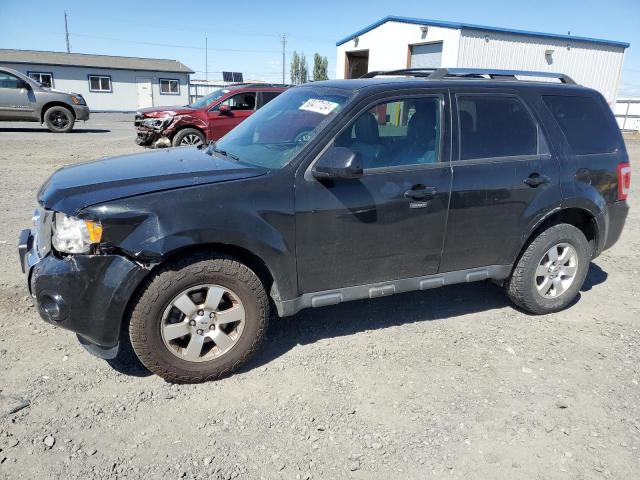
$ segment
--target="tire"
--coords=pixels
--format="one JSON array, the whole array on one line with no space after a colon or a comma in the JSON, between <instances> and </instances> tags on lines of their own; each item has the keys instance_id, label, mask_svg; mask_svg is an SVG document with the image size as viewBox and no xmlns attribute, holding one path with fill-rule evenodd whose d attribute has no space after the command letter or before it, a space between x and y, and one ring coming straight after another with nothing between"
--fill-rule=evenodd
<instances>
[{"instance_id":1,"label":"tire","mask_svg":"<svg viewBox=\"0 0 640 480\"><path fill-rule=\"evenodd\" d=\"M543 231L530 243L521 256L505 286L509 297L517 305L533 314L545 314L560 311L572 303L582 286L587 274L591 257L590 245L582 231L572 225L566 224L558 224ZM554 262L553 255L548 254L554 251L559 259ZM574 271L572 279L569 275ZM576 261L570 261L572 256Z\"/></svg>"},{"instance_id":2,"label":"tire","mask_svg":"<svg viewBox=\"0 0 640 480\"><path fill-rule=\"evenodd\" d=\"M54 133L67 133L72 130L75 122L75 118L73 113L70 109L60 106L54 106L48 109L47 109L44 115L44 122L49 130Z\"/></svg>"},{"instance_id":3,"label":"tire","mask_svg":"<svg viewBox=\"0 0 640 480\"><path fill-rule=\"evenodd\" d=\"M179 131L174 137L172 141L172 147L187 146L194 146L204 144L206 140L204 134L200 131L196 129L190 128L186 128Z\"/></svg>"},{"instance_id":4,"label":"tire","mask_svg":"<svg viewBox=\"0 0 640 480\"><path fill-rule=\"evenodd\" d=\"M268 325L269 315L269 300L262 283L255 273L245 265L231 258L209 254L196 254L187 256L165 266L145 284L138 296L131 311L129 328L131 344L140 361L152 372L173 383L197 383L221 378L238 369L255 351L263 339ZM225 312L242 313L245 317L240 323L225 323ZM217 302L209 300L209 291L215 293L224 289L224 294ZM174 327L191 332L182 337L172 338L177 332ZM214 320L210 319L208 302L219 306L212 315ZM191 343L200 345L198 355L192 355ZM198 312L188 316L183 311L195 306ZM220 325L205 325L206 321L215 322L222 318ZM185 294L193 304L185 309ZM228 345L230 338L234 343L225 351ZM217 341L227 336L224 342Z\"/></svg>"}]
</instances>

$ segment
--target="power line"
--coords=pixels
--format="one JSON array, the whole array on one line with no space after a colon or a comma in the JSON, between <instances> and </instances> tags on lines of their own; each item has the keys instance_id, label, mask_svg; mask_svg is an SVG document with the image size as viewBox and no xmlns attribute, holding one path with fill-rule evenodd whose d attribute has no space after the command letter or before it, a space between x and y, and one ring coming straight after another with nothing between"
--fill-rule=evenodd
<instances>
[{"instance_id":1,"label":"power line","mask_svg":"<svg viewBox=\"0 0 640 480\"><path fill-rule=\"evenodd\" d=\"M207 48L190 45L167 44L124 39L112 37L107 37L88 34L76 33L71 33L70 36L76 36L90 38L134 44L164 47L169 48L177 48L197 50L205 51ZM218 48L209 48L207 50L228 52L249 53L281 53L275 50L239 49Z\"/></svg>"}]
</instances>

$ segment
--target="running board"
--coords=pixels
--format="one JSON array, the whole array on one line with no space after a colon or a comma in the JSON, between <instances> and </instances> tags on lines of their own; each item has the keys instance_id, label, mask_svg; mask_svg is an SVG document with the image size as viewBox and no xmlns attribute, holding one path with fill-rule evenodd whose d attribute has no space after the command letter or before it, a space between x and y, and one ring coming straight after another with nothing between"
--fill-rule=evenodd
<instances>
[{"instance_id":1,"label":"running board","mask_svg":"<svg viewBox=\"0 0 640 480\"><path fill-rule=\"evenodd\" d=\"M279 316L283 317L292 315L303 309L311 307L313 308L326 306L354 300L383 297L399 293L431 289L448 285L480 281L489 279L496 280L502 280L508 277L512 269L512 265L495 265L485 267L449 272L438 274L363 285L353 286L319 292L307 293L293 299L285 301L274 299Z\"/></svg>"}]
</instances>

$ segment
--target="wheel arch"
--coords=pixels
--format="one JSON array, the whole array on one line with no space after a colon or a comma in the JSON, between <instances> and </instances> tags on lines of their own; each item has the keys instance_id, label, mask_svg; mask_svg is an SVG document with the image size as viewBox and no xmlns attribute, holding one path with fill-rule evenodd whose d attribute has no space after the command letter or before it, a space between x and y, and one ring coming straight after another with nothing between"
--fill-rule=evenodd
<instances>
[{"instance_id":1,"label":"wheel arch","mask_svg":"<svg viewBox=\"0 0 640 480\"><path fill-rule=\"evenodd\" d=\"M75 121L76 117L74 109L70 105L65 103L61 101L50 101L42 106L40 113L40 119L41 123L44 123L44 115L48 109L55 106L59 106L69 110Z\"/></svg>"},{"instance_id":2,"label":"wheel arch","mask_svg":"<svg viewBox=\"0 0 640 480\"><path fill-rule=\"evenodd\" d=\"M155 264L139 282L133 291L127 303L122 320L121 330L130 316L131 312L140 296L143 290L159 269L180 256L202 253L210 253L228 256L244 264L250 269L254 271L262 283L266 291L269 296L278 295L276 280L271 270L263 259L252 251L240 246L228 244L211 242L203 244L182 246L166 253L159 262Z\"/></svg>"},{"instance_id":3,"label":"wheel arch","mask_svg":"<svg viewBox=\"0 0 640 480\"><path fill-rule=\"evenodd\" d=\"M572 225L582 231L586 238L591 248L591 257L594 258L598 251L598 247L601 235L600 228L597 220L597 216L591 211L584 208L572 206L567 208L557 209L541 219L535 225L526 238L512 263L515 266L523 253L538 235L543 231L552 226L564 223Z\"/></svg>"}]
</instances>

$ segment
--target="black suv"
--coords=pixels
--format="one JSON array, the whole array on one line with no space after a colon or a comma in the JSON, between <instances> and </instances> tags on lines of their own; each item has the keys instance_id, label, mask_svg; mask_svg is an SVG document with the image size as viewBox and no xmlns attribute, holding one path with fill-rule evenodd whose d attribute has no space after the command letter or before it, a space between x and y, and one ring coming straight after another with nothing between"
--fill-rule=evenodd
<instances>
[{"instance_id":1,"label":"black suv","mask_svg":"<svg viewBox=\"0 0 640 480\"><path fill-rule=\"evenodd\" d=\"M442 69L376 72L363 79L319 82L287 90L217 142L198 147L164 150L70 166L55 172L39 191L33 229L22 231L19 248L22 266L43 319L75 332L86 349L105 359L117 359L130 347L149 370L173 382L199 382L231 373L253 353L265 334L271 307L284 317L305 308L488 279L503 285L513 302L536 315L558 311L571 303L585 279L591 260L618 240L627 216L630 169L623 139L609 107L598 92L577 85L565 75L555 75L555 81L523 81L524 74L554 77L549 73Z\"/></svg>"}]
</instances>

